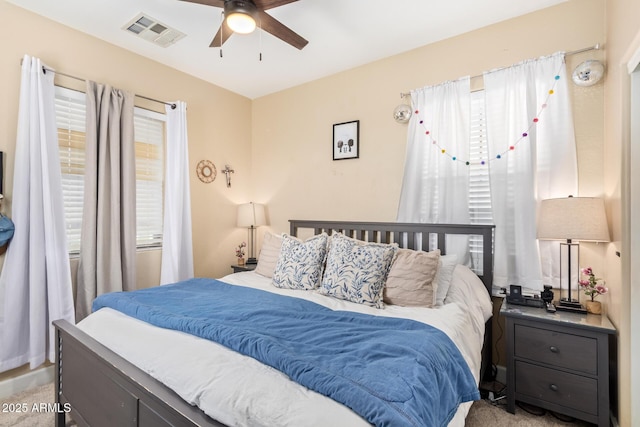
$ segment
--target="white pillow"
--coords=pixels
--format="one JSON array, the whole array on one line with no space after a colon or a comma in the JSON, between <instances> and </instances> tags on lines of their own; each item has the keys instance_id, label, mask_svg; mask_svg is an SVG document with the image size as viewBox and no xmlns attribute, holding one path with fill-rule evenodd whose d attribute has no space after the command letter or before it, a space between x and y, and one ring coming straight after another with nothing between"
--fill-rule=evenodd
<instances>
[{"instance_id":1,"label":"white pillow","mask_svg":"<svg viewBox=\"0 0 640 427\"><path fill-rule=\"evenodd\" d=\"M450 287L445 302L447 304L455 302L463 306L468 307L469 312L481 311L483 318L483 323L487 321L492 315L492 302L488 292L484 284L478 276L468 267L461 264L457 264L454 270Z\"/></svg>"},{"instance_id":2,"label":"white pillow","mask_svg":"<svg viewBox=\"0 0 640 427\"><path fill-rule=\"evenodd\" d=\"M316 289L320 284L322 277L322 273L327 251L328 234L323 233L322 234L314 236L304 241L285 234L282 237L282 245L280 253L273 276L272 281L273 285L280 288L307 290Z\"/></svg>"},{"instance_id":3,"label":"white pillow","mask_svg":"<svg viewBox=\"0 0 640 427\"><path fill-rule=\"evenodd\" d=\"M318 291L321 294L345 300L378 308L384 308L383 291L387 276L398 248L397 244L390 244L370 243L350 238L340 233L334 233L332 237L322 284Z\"/></svg>"},{"instance_id":4,"label":"white pillow","mask_svg":"<svg viewBox=\"0 0 640 427\"><path fill-rule=\"evenodd\" d=\"M442 306L447 295L450 285L455 267L457 263L457 255L453 254L449 255L444 255L440 256L438 272L436 278L437 285L436 292L436 306Z\"/></svg>"},{"instance_id":5,"label":"white pillow","mask_svg":"<svg viewBox=\"0 0 640 427\"><path fill-rule=\"evenodd\" d=\"M282 235L277 235L267 232L264 236L263 243L259 254L258 263L255 269L255 272L266 277L271 278L274 274L281 250L282 242Z\"/></svg>"}]
</instances>

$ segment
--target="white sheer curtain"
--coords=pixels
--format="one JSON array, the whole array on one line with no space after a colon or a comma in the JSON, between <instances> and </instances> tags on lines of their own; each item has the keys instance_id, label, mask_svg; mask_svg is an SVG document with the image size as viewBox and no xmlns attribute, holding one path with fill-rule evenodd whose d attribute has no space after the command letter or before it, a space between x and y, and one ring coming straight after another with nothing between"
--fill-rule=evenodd
<instances>
[{"instance_id":1,"label":"white sheer curtain","mask_svg":"<svg viewBox=\"0 0 640 427\"><path fill-rule=\"evenodd\" d=\"M167 119L167 136L164 217L161 274L161 284L173 283L193 277L192 227L190 197L188 144L186 110L186 104L180 101L175 102L176 108L166 107Z\"/></svg>"},{"instance_id":2,"label":"white sheer curtain","mask_svg":"<svg viewBox=\"0 0 640 427\"><path fill-rule=\"evenodd\" d=\"M75 324L70 269L65 229L60 166L54 104L54 72L44 72L41 60L25 55L22 64L19 112L14 169L12 215L15 226L15 234L7 250L0 280L0 372L29 363L32 369L43 363L47 357L51 361L55 360L55 334L51 322L60 318Z\"/></svg>"},{"instance_id":3,"label":"white sheer curtain","mask_svg":"<svg viewBox=\"0 0 640 427\"><path fill-rule=\"evenodd\" d=\"M469 157L470 119L470 77L465 78L417 90L411 92L413 112L409 125L406 158L397 221L402 222L469 224L468 194L469 190L469 169L463 160ZM459 262L468 263L468 236L450 236L447 241L447 253L458 255Z\"/></svg>"},{"instance_id":4,"label":"white sheer curtain","mask_svg":"<svg viewBox=\"0 0 640 427\"><path fill-rule=\"evenodd\" d=\"M577 195L577 161L573 123L564 62L564 54L557 54L552 56L524 62L518 65L484 73L484 78L489 148L492 160L489 164L493 215L495 226L495 257L494 284L501 287L515 282L534 289L542 289L542 283L558 286L559 251L558 242L541 242L539 247L536 240L537 206L542 199Z\"/></svg>"}]
</instances>

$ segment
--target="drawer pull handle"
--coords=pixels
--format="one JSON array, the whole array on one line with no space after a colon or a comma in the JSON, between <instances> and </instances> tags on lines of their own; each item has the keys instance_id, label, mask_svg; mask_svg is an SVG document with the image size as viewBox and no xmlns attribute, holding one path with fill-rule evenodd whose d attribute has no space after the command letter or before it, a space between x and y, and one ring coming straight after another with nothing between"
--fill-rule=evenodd
<instances>
[{"instance_id":1,"label":"drawer pull handle","mask_svg":"<svg viewBox=\"0 0 640 427\"><path fill-rule=\"evenodd\" d=\"M553 391L558 391L558 386L554 384L552 384L548 387Z\"/></svg>"},{"instance_id":2,"label":"drawer pull handle","mask_svg":"<svg viewBox=\"0 0 640 427\"><path fill-rule=\"evenodd\" d=\"M553 346L552 346L548 349L553 353L559 353L559 349L557 347Z\"/></svg>"}]
</instances>

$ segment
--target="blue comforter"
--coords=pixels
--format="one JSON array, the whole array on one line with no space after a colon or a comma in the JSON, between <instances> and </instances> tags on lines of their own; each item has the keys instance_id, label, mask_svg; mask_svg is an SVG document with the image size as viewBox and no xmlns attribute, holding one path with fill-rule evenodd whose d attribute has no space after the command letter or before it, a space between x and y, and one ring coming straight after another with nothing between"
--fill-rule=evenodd
<instances>
[{"instance_id":1,"label":"blue comforter","mask_svg":"<svg viewBox=\"0 0 640 427\"><path fill-rule=\"evenodd\" d=\"M441 330L415 321L331 310L315 303L209 279L193 279L175 284L130 292L113 293L100 296L93 302L93 311L109 307L157 326L182 331L214 341L282 371L295 381L345 405L376 426L446 426L462 402L479 399L479 393L470 370L453 342Z\"/></svg>"}]
</instances>

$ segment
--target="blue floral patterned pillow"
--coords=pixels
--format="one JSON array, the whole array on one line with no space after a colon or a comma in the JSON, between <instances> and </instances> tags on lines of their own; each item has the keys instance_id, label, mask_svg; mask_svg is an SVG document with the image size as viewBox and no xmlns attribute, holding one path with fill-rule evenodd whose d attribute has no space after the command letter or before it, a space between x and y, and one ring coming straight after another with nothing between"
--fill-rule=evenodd
<instances>
[{"instance_id":1,"label":"blue floral patterned pillow","mask_svg":"<svg viewBox=\"0 0 640 427\"><path fill-rule=\"evenodd\" d=\"M315 289L320 285L324 263L326 258L328 237L327 233L325 233L312 237L303 242L299 239L285 234L282 237L282 244L280 253L272 279L273 286L281 288L308 290Z\"/></svg>"},{"instance_id":2,"label":"blue floral patterned pillow","mask_svg":"<svg viewBox=\"0 0 640 427\"><path fill-rule=\"evenodd\" d=\"M397 244L390 244L368 243L350 238L339 233L335 233L332 237L322 284L318 292L322 294L383 309L383 291L387 276L398 248Z\"/></svg>"}]
</instances>

